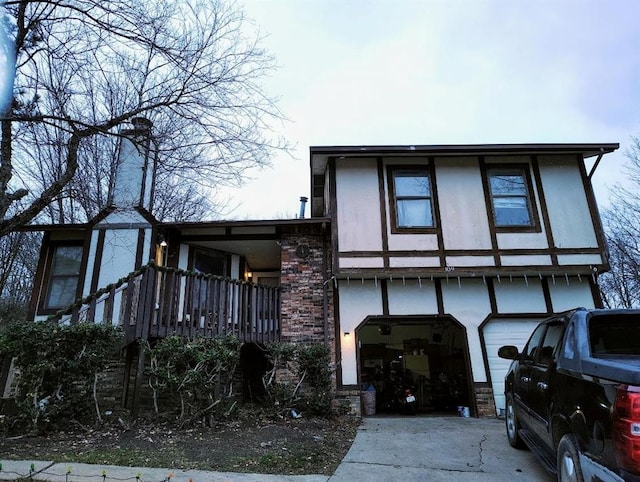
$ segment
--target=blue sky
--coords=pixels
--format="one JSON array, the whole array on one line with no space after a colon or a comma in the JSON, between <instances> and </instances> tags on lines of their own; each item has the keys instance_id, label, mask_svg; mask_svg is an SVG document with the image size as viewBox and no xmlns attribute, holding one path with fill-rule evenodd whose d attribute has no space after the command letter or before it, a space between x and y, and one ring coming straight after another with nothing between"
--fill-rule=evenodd
<instances>
[{"instance_id":1,"label":"blue sky","mask_svg":"<svg viewBox=\"0 0 640 482\"><path fill-rule=\"evenodd\" d=\"M549 1L451 0L447 1L285 0L244 0L244 11L266 37L263 44L276 58L280 67L264 85L268 95L280 97L279 106L290 121L274 125L274 130L296 145L292 157L282 154L275 156L272 168L253 172L254 179L242 188L224 191L240 204L231 217L264 219L296 216L299 196L309 194L309 145L526 143L543 142L620 142L621 150L604 158L593 180L600 205L607 205L608 188L624 179L622 168L631 137L640 135L640 2L634 0L559 0Z\"/></svg>"}]
</instances>

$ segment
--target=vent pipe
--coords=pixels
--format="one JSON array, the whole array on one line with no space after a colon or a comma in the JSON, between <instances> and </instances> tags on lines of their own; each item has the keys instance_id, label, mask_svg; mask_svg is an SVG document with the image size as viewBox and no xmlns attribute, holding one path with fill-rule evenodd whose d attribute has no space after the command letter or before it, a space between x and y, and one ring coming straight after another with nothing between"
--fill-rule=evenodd
<instances>
[{"instance_id":1,"label":"vent pipe","mask_svg":"<svg viewBox=\"0 0 640 482\"><path fill-rule=\"evenodd\" d=\"M305 218L305 212L306 204L308 200L308 198L304 196L300 197L300 207L299 218Z\"/></svg>"}]
</instances>

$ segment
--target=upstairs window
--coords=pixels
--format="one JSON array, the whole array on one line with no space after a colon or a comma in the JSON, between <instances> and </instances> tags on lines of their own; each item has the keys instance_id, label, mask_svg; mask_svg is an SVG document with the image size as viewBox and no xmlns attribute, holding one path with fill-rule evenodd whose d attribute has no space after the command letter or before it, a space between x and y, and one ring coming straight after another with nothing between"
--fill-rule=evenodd
<instances>
[{"instance_id":1,"label":"upstairs window","mask_svg":"<svg viewBox=\"0 0 640 482\"><path fill-rule=\"evenodd\" d=\"M76 299L80 275L83 250L82 246L59 245L54 248L51 264L47 294L45 304L45 309L60 309L65 308L73 304Z\"/></svg>"},{"instance_id":2,"label":"upstairs window","mask_svg":"<svg viewBox=\"0 0 640 482\"><path fill-rule=\"evenodd\" d=\"M535 227L531 198L531 191L529 179L524 168L511 168L509 169L489 169L488 174L490 192L495 226L508 228L515 227Z\"/></svg>"},{"instance_id":3,"label":"upstairs window","mask_svg":"<svg viewBox=\"0 0 640 482\"><path fill-rule=\"evenodd\" d=\"M429 172L425 169L400 169L396 168L391 170L393 201L393 206L395 221L394 227L399 229L430 228L434 227L432 203L432 193Z\"/></svg>"}]
</instances>

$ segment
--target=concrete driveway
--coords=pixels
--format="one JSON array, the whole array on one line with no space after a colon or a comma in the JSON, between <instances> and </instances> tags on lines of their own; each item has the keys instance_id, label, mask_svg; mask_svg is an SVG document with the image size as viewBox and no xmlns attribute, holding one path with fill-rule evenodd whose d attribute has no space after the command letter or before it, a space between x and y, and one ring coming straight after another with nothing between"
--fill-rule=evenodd
<instances>
[{"instance_id":1,"label":"concrete driveway","mask_svg":"<svg viewBox=\"0 0 640 482\"><path fill-rule=\"evenodd\" d=\"M543 469L529 451L517 450L509 446L504 429L504 420L451 417L365 417L351 448L333 476L328 479L332 482L345 481L384 481L388 480L407 481L470 481L513 482L517 481L550 482L556 479Z\"/></svg>"}]
</instances>

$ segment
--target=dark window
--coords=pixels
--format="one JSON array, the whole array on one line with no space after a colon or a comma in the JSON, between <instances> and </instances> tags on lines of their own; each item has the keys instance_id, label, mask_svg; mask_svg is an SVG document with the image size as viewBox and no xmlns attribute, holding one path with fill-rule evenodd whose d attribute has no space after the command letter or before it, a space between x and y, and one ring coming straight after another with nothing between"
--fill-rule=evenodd
<instances>
[{"instance_id":1,"label":"dark window","mask_svg":"<svg viewBox=\"0 0 640 482\"><path fill-rule=\"evenodd\" d=\"M640 355L640 316L633 314L626 315L618 314L604 315L591 316L589 320L589 332L590 348L593 356L627 355L632 355L636 356Z\"/></svg>"},{"instance_id":2,"label":"dark window","mask_svg":"<svg viewBox=\"0 0 640 482\"><path fill-rule=\"evenodd\" d=\"M195 254L194 269L196 272L221 276L227 276L228 274L227 269L226 256L221 253L214 252L196 251Z\"/></svg>"},{"instance_id":3,"label":"dark window","mask_svg":"<svg viewBox=\"0 0 640 482\"><path fill-rule=\"evenodd\" d=\"M511 168L509 169L490 169L488 174L494 221L496 227L505 227L522 226L529 227L534 225L528 179L523 168Z\"/></svg>"},{"instance_id":4,"label":"dark window","mask_svg":"<svg viewBox=\"0 0 640 482\"><path fill-rule=\"evenodd\" d=\"M546 325L543 324L538 326L531 336L526 346L523 351L526 357L532 360L534 359L538 353L539 346L545 330L546 330Z\"/></svg>"},{"instance_id":5,"label":"dark window","mask_svg":"<svg viewBox=\"0 0 640 482\"><path fill-rule=\"evenodd\" d=\"M393 189L393 199L395 211L395 227L400 228L430 228L434 226L432 203L432 193L429 174L425 169L392 169Z\"/></svg>"},{"instance_id":6,"label":"dark window","mask_svg":"<svg viewBox=\"0 0 640 482\"><path fill-rule=\"evenodd\" d=\"M49 281L45 305L45 309L57 309L64 308L74 303L77 293L83 249L82 246L56 246L53 253L50 271Z\"/></svg>"},{"instance_id":7,"label":"dark window","mask_svg":"<svg viewBox=\"0 0 640 482\"><path fill-rule=\"evenodd\" d=\"M555 359L557 348L564 332L564 324L560 322L555 322L550 324L549 323L540 351L539 363L547 366L551 364Z\"/></svg>"}]
</instances>

